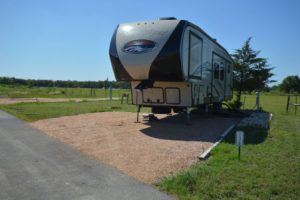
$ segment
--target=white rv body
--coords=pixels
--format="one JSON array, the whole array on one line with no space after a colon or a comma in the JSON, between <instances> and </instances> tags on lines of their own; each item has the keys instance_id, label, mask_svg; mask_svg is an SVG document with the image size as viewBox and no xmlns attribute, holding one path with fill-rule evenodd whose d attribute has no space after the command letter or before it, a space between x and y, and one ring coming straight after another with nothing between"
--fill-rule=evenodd
<instances>
[{"instance_id":1,"label":"white rv body","mask_svg":"<svg viewBox=\"0 0 300 200\"><path fill-rule=\"evenodd\" d=\"M131 87L133 104L152 107L163 107L176 109L193 107L213 103L221 103L222 101L231 99L233 94L232 83L232 59L226 50L201 29L188 21L170 19L172 20L163 20L139 22L122 24L118 26L113 36L110 47L110 56L115 75L117 80L131 81Z\"/></svg>"}]
</instances>

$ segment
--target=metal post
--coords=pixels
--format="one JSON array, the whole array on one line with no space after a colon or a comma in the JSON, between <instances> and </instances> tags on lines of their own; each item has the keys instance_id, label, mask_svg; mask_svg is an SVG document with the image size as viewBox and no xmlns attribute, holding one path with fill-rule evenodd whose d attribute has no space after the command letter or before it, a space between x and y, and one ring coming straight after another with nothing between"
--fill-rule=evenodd
<instances>
[{"instance_id":1,"label":"metal post","mask_svg":"<svg viewBox=\"0 0 300 200\"><path fill-rule=\"evenodd\" d=\"M121 104L123 104L124 96L124 94L122 94L121 100Z\"/></svg>"},{"instance_id":2,"label":"metal post","mask_svg":"<svg viewBox=\"0 0 300 200\"><path fill-rule=\"evenodd\" d=\"M187 106L186 111L186 121L187 119L186 124L187 125L191 125L190 120L190 110Z\"/></svg>"},{"instance_id":3,"label":"metal post","mask_svg":"<svg viewBox=\"0 0 300 200\"><path fill-rule=\"evenodd\" d=\"M141 107L142 106L138 104L138 95L140 91L141 90L136 89L136 98L137 112L137 118L136 122L139 123L139 115Z\"/></svg>"},{"instance_id":4,"label":"metal post","mask_svg":"<svg viewBox=\"0 0 300 200\"><path fill-rule=\"evenodd\" d=\"M245 97L244 95L243 102L243 111L245 107L245 105L246 95Z\"/></svg>"},{"instance_id":5,"label":"metal post","mask_svg":"<svg viewBox=\"0 0 300 200\"><path fill-rule=\"evenodd\" d=\"M112 86L110 84L109 89L109 98L111 102L112 100Z\"/></svg>"},{"instance_id":6,"label":"metal post","mask_svg":"<svg viewBox=\"0 0 300 200\"><path fill-rule=\"evenodd\" d=\"M238 160L240 160L241 148L239 145L238 150Z\"/></svg>"},{"instance_id":7,"label":"metal post","mask_svg":"<svg viewBox=\"0 0 300 200\"><path fill-rule=\"evenodd\" d=\"M290 103L290 95L288 95L287 100L286 112L288 112Z\"/></svg>"},{"instance_id":8,"label":"metal post","mask_svg":"<svg viewBox=\"0 0 300 200\"><path fill-rule=\"evenodd\" d=\"M259 100L260 96L260 94L257 90L256 95L256 108L258 112L260 109L260 98Z\"/></svg>"},{"instance_id":9,"label":"metal post","mask_svg":"<svg viewBox=\"0 0 300 200\"><path fill-rule=\"evenodd\" d=\"M141 107L141 105L138 105L137 114L137 121L135 122L139 123L139 115Z\"/></svg>"},{"instance_id":10,"label":"metal post","mask_svg":"<svg viewBox=\"0 0 300 200\"><path fill-rule=\"evenodd\" d=\"M298 104L297 99L297 95L295 98L295 109L294 113L296 114L297 113L297 109L298 105L296 104Z\"/></svg>"}]
</instances>

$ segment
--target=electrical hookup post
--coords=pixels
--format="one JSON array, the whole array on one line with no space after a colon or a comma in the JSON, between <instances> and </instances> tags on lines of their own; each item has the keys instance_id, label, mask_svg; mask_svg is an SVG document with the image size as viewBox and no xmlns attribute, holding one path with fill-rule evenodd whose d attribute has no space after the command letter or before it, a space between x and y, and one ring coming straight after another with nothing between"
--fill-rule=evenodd
<instances>
[{"instance_id":1,"label":"electrical hookup post","mask_svg":"<svg viewBox=\"0 0 300 200\"><path fill-rule=\"evenodd\" d=\"M112 101L112 85L110 85L109 88L109 100Z\"/></svg>"},{"instance_id":2,"label":"electrical hookup post","mask_svg":"<svg viewBox=\"0 0 300 200\"><path fill-rule=\"evenodd\" d=\"M242 131L236 131L235 138L235 143L238 148L238 160L240 160L241 152L241 147L244 143L244 132Z\"/></svg>"},{"instance_id":3,"label":"electrical hookup post","mask_svg":"<svg viewBox=\"0 0 300 200\"><path fill-rule=\"evenodd\" d=\"M258 90L256 93L256 110L259 111L261 110L260 105L260 94Z\"/></svg>"},{"instance_id":4,"label":"electrical hookup post","mask_svg":"<svg viewBox=\"0 0 300 200\"><path fill-rule=\"evenodd\" d=\"M110 85L109 88L109 97L110 107L112 110L113 105L112 104L113 97L112 99L113 96L112 91L112 85Z\"/></svg>"}]
</instances>

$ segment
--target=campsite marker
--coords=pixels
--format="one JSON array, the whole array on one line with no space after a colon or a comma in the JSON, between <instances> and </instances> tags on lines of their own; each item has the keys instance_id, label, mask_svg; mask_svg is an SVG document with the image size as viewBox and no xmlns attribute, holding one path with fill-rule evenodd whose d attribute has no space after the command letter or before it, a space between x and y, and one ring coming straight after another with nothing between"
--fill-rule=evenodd
<instances>
[{"instance_id":1,"label":"campsite marker","mask_svg":"<svg viewBox=\"0 0 300 200\"><path fill-rule=\"evenodd\" d=\"M244 132L242 131L236 131L235 138L235 143L238 148L238 159L240 160L241 147L244 143Z\"/></svg>"}]
</instances>

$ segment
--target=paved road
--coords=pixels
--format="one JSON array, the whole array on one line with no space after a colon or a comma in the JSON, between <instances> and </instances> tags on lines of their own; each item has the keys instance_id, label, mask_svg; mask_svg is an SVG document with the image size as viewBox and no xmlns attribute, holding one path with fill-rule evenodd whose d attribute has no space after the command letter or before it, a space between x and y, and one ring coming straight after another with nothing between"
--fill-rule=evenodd
<instances>
[{"instance_id":1,"label":"paved road","mask_svg":"<svg viewBox=\"0 0 300 200\"><path fill-rule=\"evenodd\" d=\"M132 178L113 168L90 159L68 146L34 129L25 123L0 110L0 200L7 200L81 200L146 200L151 199L159 200L164 199L168 200L172 198L150 186L142 183Z\"/></svg>"}]
</instances>

